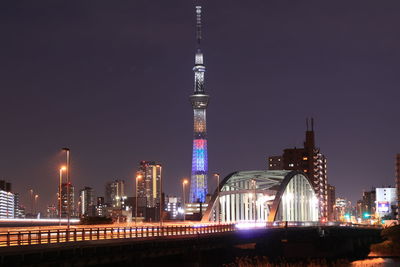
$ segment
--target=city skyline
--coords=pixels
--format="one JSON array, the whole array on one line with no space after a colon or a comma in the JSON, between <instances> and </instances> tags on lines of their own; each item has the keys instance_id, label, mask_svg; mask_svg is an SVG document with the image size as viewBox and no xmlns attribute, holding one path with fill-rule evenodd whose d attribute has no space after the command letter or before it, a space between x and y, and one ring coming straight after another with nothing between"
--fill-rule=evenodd
<instances>
[{"instance_id":1,"label":"city skyline","mask_svg":"<svg viewBox=\"0 0 400 267\"><path fill-rule=\"evenodd\" d=\"M52 8L33 4L10 4L0 12L5 34L2 55L0 86L4 94L1 102L3 127L0 158L0 175L11 183L24 201L30 187L39 193L41 206L55 203L58 183L58 171L64 160L60 147L71 147L71 181L76 190L89 186L94 188L96 196L103 196L105 183L114 179L125 179L128 195L132 195L137 161L154 160L163 164L164 186L166 194L180 195L181 178L190 178L191 133L190 104L186 97L193 83L191 73L193 50L193 3L169 4L161 2L111 7L100 1L97 6L86 7L81 3L66 9L56 3ZM398 16L399 5L388 10L382 5L341 3L345 8L330 9L328 4L302 5L257 3L244 9L237 3L220 2L203 4L207 41L204 45L207 51L208 89L213 98L208 121L210 172L218 172L223 177L236 170L266 169L267 156L277 154L287 147L301 147L305 128L304 118L311 116L315 118L316 141L329 160L328 182L336 187L336 196L350 199L352 204L373 186L395 185L395 157L399 150L398 139L400 127L396 122L396 100L400 95L397 89L400 82L394 71L400 59L397 49L399 41ZM209 190L215 189L216 181L209 177ZM323 21L318 26L312 22L318 18ZM362 12L368 12L371 16L365 19ZM346 7L353 11L351 15L345 12ZM51 26L47 22L51 19L56 19ZM32 40L29 44L21 40ZM319 11L326 17L320 18Z\"/></svg>"}]
</instances>

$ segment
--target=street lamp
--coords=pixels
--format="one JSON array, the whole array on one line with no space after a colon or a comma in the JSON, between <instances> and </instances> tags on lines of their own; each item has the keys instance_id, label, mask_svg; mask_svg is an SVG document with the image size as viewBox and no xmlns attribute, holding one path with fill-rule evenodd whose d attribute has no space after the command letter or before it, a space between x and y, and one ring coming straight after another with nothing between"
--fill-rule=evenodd
<instances>
[{"instance_id":1,"label":"street lamp","mask_svg":"<svg viewBox=\"0 0 400 267\"><path fill-rule=\"evenodd\" d=\"M135 209L135 228L137 225L137 217L138 201L138 179L139 181L142 177L142 175L138 174L135 179L136 183L136 192L135 196L136 194Z\"/></svg>"},{"instance_id":2,"label":"street lamp","mask_svg":"<svg viewBox=\"0 0 400 267\"><path fill-rule=\"evenodd\" d=\"M63 165L59 170L59 195L58 193L59 201L59 226L61 226L62 210L62 174L66 169L65 165L64 167Z\"/></svg>"},{"instance_id":3,"label":"street lamp","mask_svg":"<svg viewBox=\"0 0 400 267\"><path fill-rule=\"evenodd\" d=\"M214 173L214 175L217 179L217 194L218 192L217 199L217 220L219 225L220 223L220 175L218 173Z\"/></svg>"},{"instance_id":4,"label":"street lamp","mask_svg":"<svg viewBox=\"0 0 400 267\"><path fill-rule=\"evenodd\" d=\"M35 213L37 216L37 201L39 200L36 200L40 197L39 196L37 193L34 198L35 208Z\"/></svg>"},{"instance_id":5,"label":"street lamp","mask_svg":"<svg viewBox=\"0 0 400 267\"><path fill-rule=\"evenodd\" d=\"M185 202L186 204L185 199L185 185L188 184L188 180L186 179L185 178L182 182L183 196L183 214L184 218L183 216L183 221L185 221Z\"/></svg>"},{"instance_id":6,"label":"street lamp","mask_svg":"<svg viewBox=\"0 0 400 267\"><path fill-rule=\"evenodd\" d=\"M67 229L71 228L70 227L70 149L65 147L61 149L66 152L66 169L67 187Z\"/></svg>"}]
</instances>

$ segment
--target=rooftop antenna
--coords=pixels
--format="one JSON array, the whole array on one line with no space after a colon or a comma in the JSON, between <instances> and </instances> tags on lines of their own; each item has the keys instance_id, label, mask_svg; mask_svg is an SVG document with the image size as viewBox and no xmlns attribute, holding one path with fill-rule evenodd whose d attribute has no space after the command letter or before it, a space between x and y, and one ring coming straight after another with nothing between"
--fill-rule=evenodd
<instances>
[{"instance_id":1,"label":"rooftop antenna","mask_svg":"<svg viewBox=\"0 0 400 267\"><path fill-rule=\"evenodd\" d=\"M201 33L202 28L201 21L201 6L196 6L196 33L197 45L200 46L201 38L202 40Z\"/></svg>"},{"instance_id":2,"label":"rooftop antenna","mask_svg":"<svg viewBox=\"0 0 400 267\"><path fill-rule=\"evenodd\" d=\"M314 120L315 119L311 118L311 131L314 131Z\"/></svg>"}]
</instances>

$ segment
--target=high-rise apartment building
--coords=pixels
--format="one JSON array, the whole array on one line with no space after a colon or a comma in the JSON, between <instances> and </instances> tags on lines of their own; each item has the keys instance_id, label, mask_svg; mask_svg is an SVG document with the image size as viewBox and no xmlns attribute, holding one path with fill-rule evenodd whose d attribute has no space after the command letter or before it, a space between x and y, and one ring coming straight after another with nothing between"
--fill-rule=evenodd
<instances>
[{"instance_id":1,"label":"high-rise apartment building","mask_svg":"<svg viewBox=\"0 0 400 267\"><path fill-rule=\"evenodd\" d=\"M193 203L198 202L204 203L206 200L206 196L208 192L207 184L208 172L207 136L206 123L206 111L209 100L209 95L206 94L205 89L205 70L206 70L203 59L203 54L200 47L202 36L201 30L202 26L201 21L201 6L196 6L196 28L197 50L195 54L195 65L193 69L194 73L194 94L189 97L194 111L194 131L193 140L192 163L192 167L190 188L189 201Z\"/></svg>"},{"instance_id":2,"label":"high-rise apartment building","mask_svg":"<svg viewBox=\"0 0 400 267\"><path fill-rule=\"evenodd\" d=\"M105 193L105 202L107 206L112 208L113 209L122 209L124 206L127 197L125 193L125 184L124 180L118 180L118 179L113 181L106 184Z\"/></svg>"},{"instance_id":3,"label":"high-rise apartment building","mask_svg":"<svg viewBox=\"0 0 400 267\"><path fill-rule=\"evenodd\" d=\"M141 161L139 169L136 175L141 175L142 178L138 181L138 207L146 207L151 208L158 207L160 203L161 197L162 168L161 164L159 164L153 161Z\"/></svg>"},{"instance_id":4,"label":"high-rise apartment building","mask_svg":"<svg viewBox=\"0 0 400 267\"><path fill-rule=\"evenodd\" d=\"M335 187L329 184L328 183L327 198L327 208L328 220L330 221L334 221L334 212L335 202L336 198Z\"/></svg>"},{"instance_id":5,"label":"high-rise apartment building","mask_svg":"<svg viewBox=\"0 0 400 267\"><path fill-rule=\"evenodd\" d=\"M91 187L90 187L85 187L79 191L79 197L80 202L79 209L79 217L94 216L95 214L94 192Z\"/></svg>"},{"instance_id":6,"label":"high-rise apartment building","mask_svg":"<svg viewBox=\"0 0 400 267\"><path fill-rule=\"evenodd\" d=\"M71 183L70 185L69 188L70 186L69 196L68 195L68 185L67 183L63 183L61 187L61 215L63 218L67 218L68 216L68 198L69 198L70 208L70 217L72 217L76 216L75 202L74 199L75 201L74 195L75 197L74 191L74 187ZM56 206L59 207L60 207L60 205Z\"/></svg>"},{"instance_id":7,"label":"high-rise apartment building","mask_svg":"<svg viewBox=\"0 0 400 267\"><path fill-rule=\"evenodd\" d=\"M311 126L309 121L307 118L307 125L306 138L303 148L296 148L284 149L283 156L273 156L268 158L269 164L268 166L270 170L276 170L279 168L286 170L295 170L304 172L309 177L313 184L314 189L319 199L319 219L323 221L328 221L328 194L327 171L327 158L321 153L320 149L316 147L315 142L313 119L311 119Z\"/></svg>"}]
</instances>

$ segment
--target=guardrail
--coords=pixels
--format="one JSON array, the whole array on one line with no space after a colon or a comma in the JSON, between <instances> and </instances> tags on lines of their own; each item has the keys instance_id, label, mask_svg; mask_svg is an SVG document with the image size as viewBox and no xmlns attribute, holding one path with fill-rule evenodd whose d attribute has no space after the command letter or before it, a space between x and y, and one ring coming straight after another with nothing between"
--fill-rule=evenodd
<instances>
[{"instance_id":1,"label":"guardrail","mask_svg":"<svg viewBox=\"0 0 400 267\"><path fill-rule=\"evenodd\" d=\"M60 229L44 230L20 231L14 231L0 232L0 247L17 246L43 244L71 242L94 240L121 239L126 238L143 238L194 235L236 231L235 224L215 224L217 225L195 226L164 226L160 228L156 226L134 227L109 227Z\"/></svg>"},{"instance_id":2,"label":"guardrail","mask_svg":"<svg viewBox=\"0 0 400 267\"><path fill-rule=\"evenodd\" d=\"M238 229L255 228L315 227L338 226L364 228L382 228L378 226L346 223L291 222L247 222L243 223L220 224L206 225L189 225L167 226L160 227L156 226L126 227L108 227L82 228L35 230L14 231L0 232L0 247L17 246L43 244L73 242L93 240L122 239L123 238L148 238L157 237L180 236L186 236L202 234L207 234L238 231Z\"/></svg>"}]
</instances>

